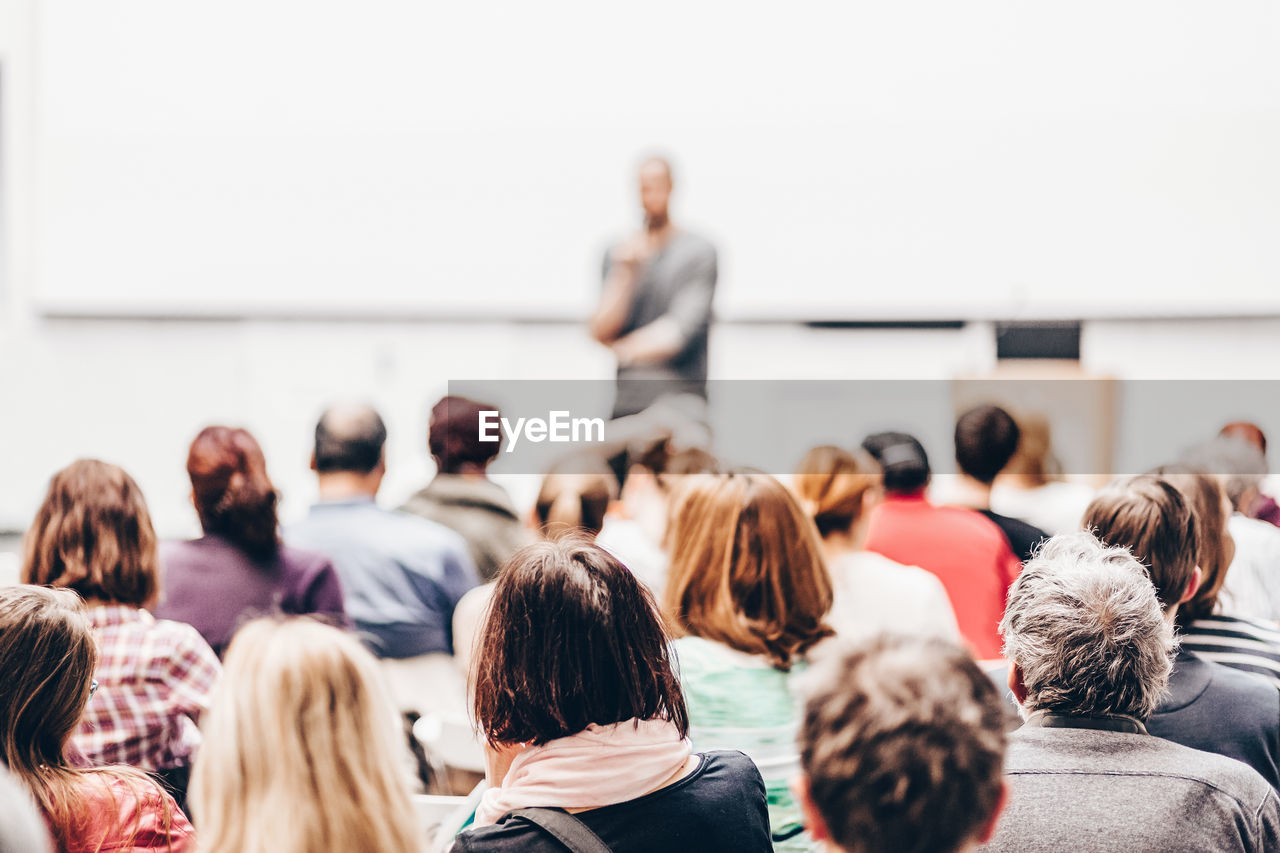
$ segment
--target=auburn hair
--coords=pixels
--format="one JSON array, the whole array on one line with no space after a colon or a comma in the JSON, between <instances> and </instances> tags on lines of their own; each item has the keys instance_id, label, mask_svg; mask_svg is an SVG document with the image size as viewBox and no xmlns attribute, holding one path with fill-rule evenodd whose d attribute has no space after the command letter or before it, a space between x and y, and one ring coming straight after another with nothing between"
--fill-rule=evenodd
<instances>
[{"instance_id":1,"label":"auburn hair","mask_svg":"<svg viewBox=\"0 0 1280 853\"><path fill-rule=\"evenodd\" d=\"M869 453L859 448L855 453L837 447L828 445L812 448L801 461L794 479L794 487L802 506L812 518L822 538L847 531L862 517L865 496L874 489L882 488L883 478L880 466Z\"/></svg>"},{"instance_id":2,"label":"auburn hair","mask_svg":"<svg viewBox=\"0 0 1280 853\"><path fill-rule=\"evenodd\" d=\"M689 476L674 501L668 532L670 563L664 603L672 631L714 640L743 652L765 656L774 667L785 670L819 641L835 633L824 620L832 605L833 589L815 528L790 492L774 478L758 473Z\"/></svg>"},{"instance_id":3,"label":"auburn hair","mask_svg":"<svg viewBox=\"0 0 1280 853\"><path fill-rule=\"evenodd\" d=\"M21 578L24 583L70 588L86 599L144 607L156 601L159 591L159 570L157 540L142 492L134 480L120 467L94 459L80 459L55 474L25 539Z\"/></svg>"},{"instance_id":4,"label":"auburn hair","mask_svg":"<svg viewBox=\"0 0 1280 853\"><path fill-rule=\"evenodd\" d=\"M1176 464L1155 469L1152 473L1179 490L1193 509L1196 522L1196 563L1202 572L1201 582L1194 597L1179 608L1179 622L1185 623L1212 615L1226 578L1226 574L1235 552L1235 545L1227 526L1228 510L1224 492L1216 477Z\"/></svg>"},{"instance_id":5,"label":"auburn hair","mask_svg":"<svg viewBox=\"0 0 1280 853\"><path fill-rule=\"evenodd\" d=\"M536 520L543 535L552 537L569 533L582 532L593 538L602 530L609 503L617 498L619 490L617 478L604 460L592 454L581 454L562 461L544 476L534 507Z\"/></svg>"},{"instance_id":6,"label":"auburn hair","mask_svg":"<svg viewBox=\"0 0 1280 853\"><path fill-rule=\"evenodd\" d=\"M193 500L204 532L226 538L253 556L265 559L274 556L279 547L277 508L278 494L267 474L265 458L258 442L244 429L212 425L202 430L192 442L187 459L187 470L191 481Z\"/></svg>"}]
</instances>

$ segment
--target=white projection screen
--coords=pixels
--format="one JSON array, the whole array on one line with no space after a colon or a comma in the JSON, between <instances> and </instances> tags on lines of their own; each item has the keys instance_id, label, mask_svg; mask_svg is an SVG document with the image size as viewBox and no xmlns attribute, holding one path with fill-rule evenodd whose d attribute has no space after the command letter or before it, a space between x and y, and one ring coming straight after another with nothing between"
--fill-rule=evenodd
<instances>
[{"instance_id":1,"label":"white projection screen","mask_svg":"<svg viewBox=\"0 0 1280 853\"><path fill-rule=\"evenodd\" d=\"M716 240L722 254L719 314L730 319L849 320L1280 314L1280 7L1264 0L1093 2L812 2L781 5L681 2L327 2L272 0L82 2L43 0L36 25L36 296L44 311L154 315L580 317L593 304L605 244L638 222L632 172L639 156L654 149L670 153L677 167L676 217Z\"/></svg>"}]
</instances>

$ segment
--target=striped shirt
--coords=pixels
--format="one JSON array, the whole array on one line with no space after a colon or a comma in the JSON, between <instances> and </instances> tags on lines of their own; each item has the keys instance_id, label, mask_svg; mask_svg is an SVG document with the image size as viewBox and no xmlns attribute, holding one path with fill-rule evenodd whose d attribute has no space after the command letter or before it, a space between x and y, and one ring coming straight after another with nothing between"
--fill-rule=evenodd
<instances>
[{"instance_id":1,"label":"striped shirt","mask_svg":"<svg viewBox=\"0 0 1280 853\"><path fill-rule=\"evenodd\" d=\"M1207 618L1195 620L1180 635L1182 647L1209 661L1262 675L1280 687L1280 625L1272 622L1221 615L1214 615Z\"/></svg>"},{"instance_id":2,"label":"striped shirt","mask_svg":"<svg viewBox=\"0 0 1280 853\"><path fill-rule=\"evenodd\" d=\"M75 746L93 765L125 764L151 772L190 764L201 739L196 720L208 706L220 669L219 660L195 628L183 623L156 619L147 611L127 605L90 605L88 614L99 654L95 677L100 685L86 706L79 728L72 738Z\"/></svg>"}]
</instances>

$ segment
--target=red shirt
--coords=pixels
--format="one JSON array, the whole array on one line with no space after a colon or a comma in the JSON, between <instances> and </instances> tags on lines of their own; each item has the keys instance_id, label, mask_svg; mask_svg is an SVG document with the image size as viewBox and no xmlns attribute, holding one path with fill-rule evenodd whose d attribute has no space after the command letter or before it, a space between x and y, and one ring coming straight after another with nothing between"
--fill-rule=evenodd
<instances>
[{"instance_id":1,"label":"red shirt","mask_svg":"<svg viewBox=\"0 0 1280 853\"><path fill-rule=\"evenodd\" d=\"M908 496L891 496L872 511L865 547L902 564L918 566L936 575L947 589L961 632L979 660L1001 657L1001 641L997 628L1003 615L1008 588L1020 571L1021 565L998 526L972 509L932 505L922 494Z\"/></svg>"}]
</instances>

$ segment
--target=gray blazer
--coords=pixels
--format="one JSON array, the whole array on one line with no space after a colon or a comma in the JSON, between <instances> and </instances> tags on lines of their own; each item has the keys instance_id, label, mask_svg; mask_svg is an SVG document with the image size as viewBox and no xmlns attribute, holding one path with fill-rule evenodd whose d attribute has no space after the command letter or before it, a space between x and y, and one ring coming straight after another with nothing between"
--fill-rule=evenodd
<instances>
[{"instance_id":1,"label":"gray blazer","mask_svg":"<svg viewBox=\"0 0 1280 853\"><path fill-rule=\"evenodd\" d=\"M1185 747L1148 734L1139 721L1125 717L1083 718L1036 713L1012 736L1005 767L1011 794L992 841L982 849L1002 853L1048 853L1052 851L1124 851L1128 853L1176 853L1180 851L1280 851L1280 798L1260 774L1239 761Z\"/></svg>"}]
</instances>

